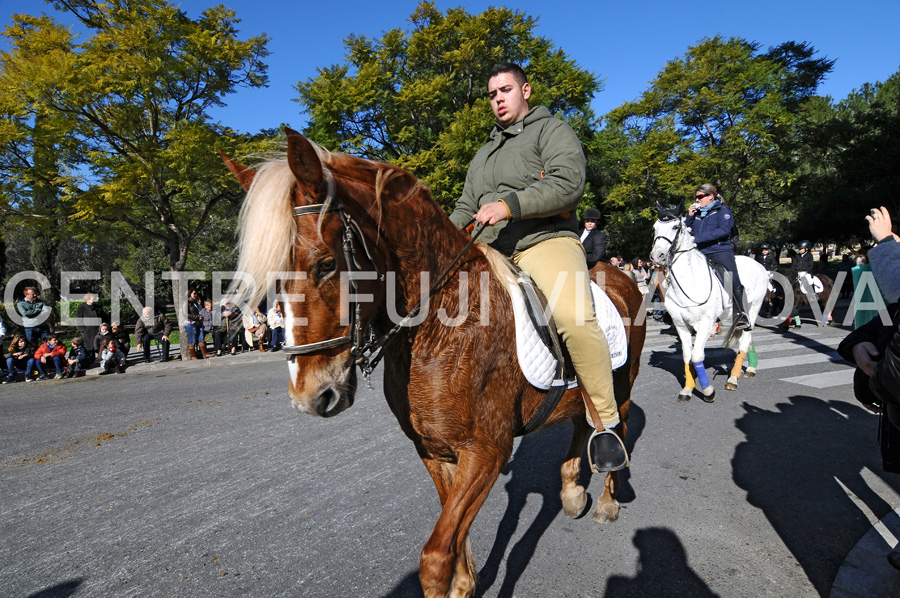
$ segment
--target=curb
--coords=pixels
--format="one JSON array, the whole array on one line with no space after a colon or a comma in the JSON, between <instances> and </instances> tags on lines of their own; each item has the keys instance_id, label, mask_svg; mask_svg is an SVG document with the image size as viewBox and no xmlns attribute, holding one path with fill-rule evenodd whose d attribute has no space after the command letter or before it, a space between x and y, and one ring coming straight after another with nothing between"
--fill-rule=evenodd
<instances>
[{"instance_id":1,"label":"curb","mask_svg":"<svg viewBox=\"0 0 900 598\"><path fill-rule=\"evenodd\" d=\"M900 572L889 564L886 556L896 545L900 536L900 506L872 526L851 550L840 567L833 583L829 598L900 598Z\"/></svg>"}]
</instances>

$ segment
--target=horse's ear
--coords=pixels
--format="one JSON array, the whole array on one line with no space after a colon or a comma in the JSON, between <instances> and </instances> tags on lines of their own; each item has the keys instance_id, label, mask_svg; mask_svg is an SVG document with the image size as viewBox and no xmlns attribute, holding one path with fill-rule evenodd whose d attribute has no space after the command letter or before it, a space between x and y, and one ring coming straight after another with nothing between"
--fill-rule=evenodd
<instances>
[{"instance_id":1,"label":"horse's ear","mask_svg":"<svg viewBox=\"0 0 900 598\"><path fill-rule=\"evenodd\" d=\"M235 176L244 190L248 191L251 185L253 179L256 173L254 169L245 166L232 160L221 151L217 150L220 156L228 168Z\"/></svg>"},{"instance_id":2,"label":"horse's ear","mask_svg":"<svg viewBox=\"0 0 900 598\"><path fill-rule=\"evenodd\" d=\"M312 197L319 197L325 194L325 186L323 178L323 168L318 153L312 143L299 133L289 128L285 128L288 145L287 160L291 170L300 185L304 187Z\"/></svg>"}]
</instances>

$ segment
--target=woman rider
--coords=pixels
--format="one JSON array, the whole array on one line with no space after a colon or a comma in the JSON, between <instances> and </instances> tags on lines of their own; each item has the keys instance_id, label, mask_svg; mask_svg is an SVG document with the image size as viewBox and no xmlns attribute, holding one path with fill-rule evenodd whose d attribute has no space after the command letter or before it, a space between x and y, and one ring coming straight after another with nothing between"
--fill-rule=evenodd
<instances>
[{"instance_id":1,"label":"woman rider","mask_svg":"<svg viewBox=\"0 0 900 598\"><path fill-rule=\"evenodd\" d=\"M715 186L707 183L699 186L695 192L695 203L690 206L684 223L691 228L693 236L699 250L711 261L722 266L731 274L733 290L734 327L740 330L750 330L750 323L744 307L744 292L736 265L732 238L736 232L733 213L724 203Z\"/></svg>"}]
</instances>

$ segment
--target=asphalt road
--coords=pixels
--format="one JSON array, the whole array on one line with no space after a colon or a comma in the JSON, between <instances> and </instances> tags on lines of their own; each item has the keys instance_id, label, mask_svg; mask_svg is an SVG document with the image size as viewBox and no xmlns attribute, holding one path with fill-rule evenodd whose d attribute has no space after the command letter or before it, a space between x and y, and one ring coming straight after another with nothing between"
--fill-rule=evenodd
<instances>
[{"instance_id":1,"label":"asphalt road","mask_svg":"<svg viewBox=\"0 0 900 598\"><path fill-rule=\"evenodd\" d=\"M133 367L127 374L1 386L0 395L0 597L173 596L421 597L417 575L419 553L438 515L438 499L428 475L387 408L379 388L362 388L352 409L327 421L293 413L286 394L287 370L281 355L218 357L206 368L193 363L152 370ZM624 476L620 521L605 525L566 518L560 510L558 467L570 435L567 426L523 438L472 528L472 547L480 568L479 597L795 597L831 595L837 573L856 543L899 503L900 477L882 472L876 439L877 418L853 401L848 367L833 351L848 329L806 327L787 334L758 328L759 377L742 381L737 392L724 392L725 368L731 354L713 340L706 366L719 364L717 402L676 403L681 365L674 331L654 323L649 329L642 370L635 389L630 432L632 467ZM582 473L595 497L603 481Z\"/></svg>"}]
</instances>

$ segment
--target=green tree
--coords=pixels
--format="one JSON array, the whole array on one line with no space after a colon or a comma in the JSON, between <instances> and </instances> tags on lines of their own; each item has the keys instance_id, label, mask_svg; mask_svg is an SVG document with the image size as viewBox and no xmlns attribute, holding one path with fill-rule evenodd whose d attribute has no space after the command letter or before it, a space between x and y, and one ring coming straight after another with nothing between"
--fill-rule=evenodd
<instances>
[{"instance_id":1,"label":"green tree","mask_svg":"<svg viewBox=\"0 0 900 598\"><path fill-rule=\"evenodd\" d=\"M298 84L299 102L310 118L305 134L324 147L403 166L430 185L434 198L449 210L461 194L467 168L477 149L487 141L493 118L486 92L486 75L495 62L508 61L524 65L533 88L532 105L543 104L570 123L584 140L589 136L593 115L589 107L592 96L602 89L599 78L579 67L549 40L535 35L536 19L509 8L490 8L477 16L460 9L438 10L432 2L420 2L410 18L411 30L391 29L378 40L352 34L345 39L347 54L345 63L320 69L317 77Z\"/></svg>"},{"instance_id":2,"label":"green tree","mask_svg":"<svg viewBox=\"0 0 900 598\"><path fill-rule=\"evenodd\" d=\"M53 5L74 15L89 34L78 44L70 31L49 17L13 15L13 24L4 31L12 50L0 56L0 102L7 116L0 122L0 149L4 154L6 205L25 218L36 209L34 181L46 177L60 194L60 213L83 240L155 241L165 246L171 271L185 271L191 245L204 231L209 219L232 213L241 193L232 177L226 172L214 150L219 149L238 156L256 152L264 140L247 139L210 120L209 109L223 105L223 98L240 87L258 87L266 84L267 37L257 36L244 41L237 38L235 11L222 6L207 9L195 20L165 0L57 0ZM20 157L36 155L44 139L55 139L49 149L56 150L55 169ZM36 135L35 126L43 114L55 135ZM183 290L173 284L176 302Z\"/></svg>"},{"instance_id":3,"label":"green tree","mask_svg":"<svg viewBox=\"0 0 900 598\"><path fill-rule=\"evenodd\" d=\"M604 202L612 209L624 210L636 218L645 218L647 231L656 201L687 201L695 187L702 182L714 182L739 218L743 238L760 241L777 229L795 206L787 205L784 191L797 178L796 147L803 142L797 120L806 103L813 97L818 84L831 69L834 61L814 57L815 51L810 45L787 42L761 54L758 44L738 38L724 39L718 36L702 40L683 56L669 61L639 100L622 105L608 115L608 126L620 129L631 141L631 152L619 182L610 191Z\"/></svg>"}]
</instances>

